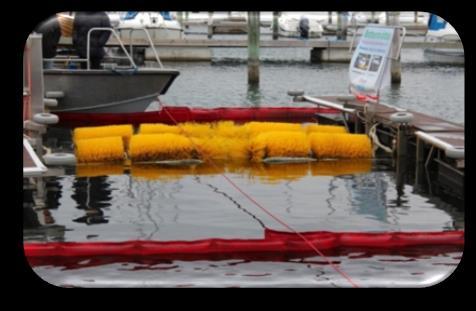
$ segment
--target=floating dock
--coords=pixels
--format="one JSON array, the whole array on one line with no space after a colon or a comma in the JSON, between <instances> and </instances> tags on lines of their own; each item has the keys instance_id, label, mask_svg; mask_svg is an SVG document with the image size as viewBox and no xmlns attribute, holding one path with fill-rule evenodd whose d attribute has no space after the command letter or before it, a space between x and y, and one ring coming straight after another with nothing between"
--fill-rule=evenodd
<instances>
[{"instance_id":1,"label":"floating dock","mask_svg":"<svg viewBox=\"0 0 476 311\"><path fill-rule=\"evenodd\" d=\"M369 125L364 125L365 121L370 124L378 124L376 130L382 143L394 149L397 162L397 171L406 171L410 163L415 163L415 184L421 184L425 177L430 184L427 172L429 167L436 170L435 180L454 196L462 199L464 195L464 171L465 165L464 154L465 140L464 125L459 124L423 114L415 111L403 109L382 104L368 104L349 97L330 96L312 97L304 96L300 99L311 101L319 106L337 109L341 110L343 114L349 114L349 123L353 125L353 132L358 133L364 132L369 133ZM400 113L406 117L411 114L412 118L406 122L395 122L395 115ZM336 120L327 120L331 123ZM319 117L325 120L325 116ZM358 116L364 116L364 120ZM409 162L408 159L415 159Z\"/></svg>"}]
</instances>

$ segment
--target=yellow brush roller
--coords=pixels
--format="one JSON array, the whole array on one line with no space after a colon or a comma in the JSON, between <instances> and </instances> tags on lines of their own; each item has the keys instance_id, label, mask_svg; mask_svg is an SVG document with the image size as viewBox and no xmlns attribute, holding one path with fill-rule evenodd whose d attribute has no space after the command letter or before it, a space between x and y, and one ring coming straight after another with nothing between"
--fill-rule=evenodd
<instances>
[{"instance_id":1,"label":"yellow brush roller","mask_svg":"<svg viewBox=\"0 0 476 311\"><path fill-rule=\"evenodd\" d=\"M236 139L218 136L213 137L199 138L192 138L195 147L198 152L200 159L205 161L210 160L237 160L246 159L249 157L248 144L248 139Z\"/></svg>"},{"instance_id":2,"label":"yellow brush roller","mask_svg":"<svg viewBox=\"0 0 476 311\"><path fill-rule=\"evenodd\" d=\"M233 121L219 121L214 124L213 127L214 136L243 139L248 138L248 134L245 127L244 126L235 124Z\"/></svg>"},{"instance_id":3,"label":"yellow brush roller","mask_svg":"<svg viewBox=\"0 0 476 311\"><path fill-rule=\"evenodd\" d=\"M180 130L178 126L169 125L157 123L155 124L141 124L139 129L139 133L142 134L162 134L167 133L180 134Z\"/></svg>"},{"instance_id":4,"label":"yellow brush roller","mask_svg":"<svg viewBox=\"0 0 476 311\"><path fill-rule=\"evenodd\" d=\"M268 132L260 134L250 140L250 145L251 161L259 161L267 157L308 157L310 153L310 146L308 138L303 132L284 131L278 131L274 132Z\"/></svg>"},{"instance_id":5,"label":"yellow brush roller","mask_svg":"<svg viewBox=\"0 0 476 311\"><path fill-rule=\"evenodd\" d=\"M311 124L305 127L305 129L308 134L315 133L347 133L347 131L345 127L341 126L325 125Z\"/></svg>"},{"instance_id":6,"label":"yellow brush roller","mask_svg":"<svg viewBox=\"0 0 476 311\"><path fill-rule=\"evenodd\" d=\"M172 160L196 158L197 155L191 140L182 135L173 134L169 133L163 134L146 134L134 135L131 139L129 151L129 156L132 161L153 161Z\"/></svg>"},{"instance_id":7,"label":"yellow brush roller","mask_svg":"<svg viewBox=\"0 0 476 311\"><path fill-rule=\"evenodd\" d=\"M371 143L369 138L364 134L355 134L313 133L309 135L310 145L315 157L320 158L371 158Z\"/></svg>"},{"instance_id":8,"label":"yellow brush roller","mask_svg":"<svg viewBox=\"0 0 476 311\"><path fill-rule=\"evenodd\" d=\"M283 131L288 132L292 131L303 132L303 127L299 124L291 123L269 122L250 122L243 125L243 129L249 137L253 137L260 134L267 132Z\"/></svg>"},{"instance_id":9,"label":"yellow brush roller","mask_svg":"<svg viewBox=\"0 0 476 311\"><path fill-rule=\"evenodd\" d=\"M114 137L107 137L97 138L83 139L76 141L76 147L75 149L78 162L82 163L103 162L107 162L122 161L125 159L125 155L123 139L119 136Z\"/></svg>"},{"instance_id":10,"label":"yellow brush roller","mask_svg":"<svg viewBox=\"0 0 476 311\"><path fill-rule=\"evenodd\" d=\"M127 149L130 139L133 134L133 129L132 125L112 125L110 126L88 127L83 127L74 129L73 138L75 142L84 139L106 137L110 137L121 136L123 139L125 145Z\"/></svg>"}]
</instances>

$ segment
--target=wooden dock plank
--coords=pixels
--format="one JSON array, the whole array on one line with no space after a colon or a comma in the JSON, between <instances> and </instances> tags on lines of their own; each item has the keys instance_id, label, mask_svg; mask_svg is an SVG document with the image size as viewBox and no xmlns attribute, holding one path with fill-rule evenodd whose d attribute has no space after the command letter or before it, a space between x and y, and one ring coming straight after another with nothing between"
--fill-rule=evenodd
<instances>
[{"instance_id":1,"label":"wooden dock plank","mask_svg":"<svg viewBox=\"0 0 476 311\"><path fill-rule=\"evenodd\" d=\"M451 145L456 148L464 148L465 137L464 136L464 127L463 125L448 121L411 110L406 110L414 115L414 119L410 124L414 131L422 131ZM374 114L374 118L379 122L383 122L386 124L392 124L390 117L393 113L398 112L397 107L394 108L390 106L378 104L369 104L372 105L368 109ZM340 104L345 104L345 106L363 112L365 103L354 100L338 100L343 96L319 96L318 98Z\"/></svg>"},{"instance_id":2,"label":"wooden dock plank","mask_svg":"<svg viewBox=\"0 0 476 311\"><path fill-rule=\"evenodd\" d=\"M459 124L428 115L408 109L407 111L412 113L414 117L413 121L410 124L417 130L428 132L464 132L464 126ZM374 116L382 121L390 122L390 117L393 113L398 112L397 107L394 108L390 106L377 104L372 104L367 108L376 115ZM319 96L318 98L341 104L345 103L345 105L363 112L365 104L356 100L344 101L338 100L339 96Z\"/></svg>"}]
</instances>

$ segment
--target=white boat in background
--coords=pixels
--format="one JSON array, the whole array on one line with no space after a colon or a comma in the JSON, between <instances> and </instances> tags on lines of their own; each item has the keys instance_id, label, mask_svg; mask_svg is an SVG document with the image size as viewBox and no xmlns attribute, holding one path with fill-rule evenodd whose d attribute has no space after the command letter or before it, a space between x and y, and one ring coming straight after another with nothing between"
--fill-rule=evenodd
<instances>
[{"instance_id":1,"label":"white boat in background","mask_svg":"<svg viewBox=\"0 0 476 311\"><path fill-rule=\"evenodd\" d=\"M429 19L428 25L429 28L425 38L426 41L435 42L461 42L460 38L455 28L442 18L432 14ZM464 64L464 48L450 49L444 49L428 48L423 51L425 56L430 62L450 64Z\"/></svg>"},{"instance_id":2,"label":"white boat in background","mask_svg":"<svg viewBox=\"0 0 476 311\"><path fill-rule=\"evenodd\" d=\"M309 22L309 38L317 38L322 37L323 33L323 28L320 21L320 18L314 15L307 14L299 15L286 13L282 13L278 19L279 31L279 35L285 37L300 37L301 34L299 29L299 25L301 18L306 17Z\"/></svg>"},{"instance_id":3,"label":"white boat in background","mask_svg":"<svg viewBox=\"0 0 476 311\"><path fill-rule=\"evenodd\" d=\"M109 13L112 26L117 30L122 40L127 40L131 36L135 39L139 39L148 40L145 37L145 33L141 31L135 31L130 34L130 28L147 28L152 40L183 39L183 31L179 22L166 12L123 12L121 13Z\"/></svg>"},{"instance_id":4,"label":"white boat in background","mask_svg":"<svg viewBox=\"0 0 476 311\"><path fill-rule=\"evenodd\" d=\"M403 26L410 25L420 25L424 26L428 25L429 15L429 13L423 12L417 12L417 20L415 24L415 12L413 11L401 11L399 15L399 24ZM387 23L387 16L386 12L379 12L378 17L378 23L384 25Z\"/></svg>"}]
</instances>

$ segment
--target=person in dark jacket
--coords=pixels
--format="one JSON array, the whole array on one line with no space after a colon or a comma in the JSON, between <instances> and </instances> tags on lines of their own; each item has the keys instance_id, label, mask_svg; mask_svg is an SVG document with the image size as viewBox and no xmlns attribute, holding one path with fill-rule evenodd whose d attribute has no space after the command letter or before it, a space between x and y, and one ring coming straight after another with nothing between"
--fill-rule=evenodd
<instances>
[{"instance_id":1,"label":"person in dark jacket","mask_svg":"<svg viewBox=\"0 0 476 311\"><path fill-rule=\"evenodd\" d=\"M52 58L56 56L57 48L61 35L60 25L57 19L56 15L55 15L40 24L33 30L37 33L42 34L42 48L43 58Z\"/></svg>"},{"instance_id":2,"label":"person in dark jacket","mask_svg":"<svg viewBox=\"0 0 476 311\"><path fill-rule=\"evenodd\" d=\"M90 29L96 27L111 27L110 19L105 12L77 12L74 17L73 34L73 45L81 58L87 58L87 36ZM110 36L110 31L95 31L91 33L90 40L90 60L91 68L96 69L100 69L100 64L105 54L104 47ZM82 68L86 68L86 64L82 62Z\"/></svg>"},{"instance_id":3,"label":"person in dark jacket","mask_svg":"<svg viewBox=\"0 0 476 311\"><path fill-rule=\"evenodd\" d=\"M300 18L299 25L300 39L308 39L309 37L309 31L310 27L309 24L309 20L307 17L303 16Z\"/></svg>"}]
</instances>

